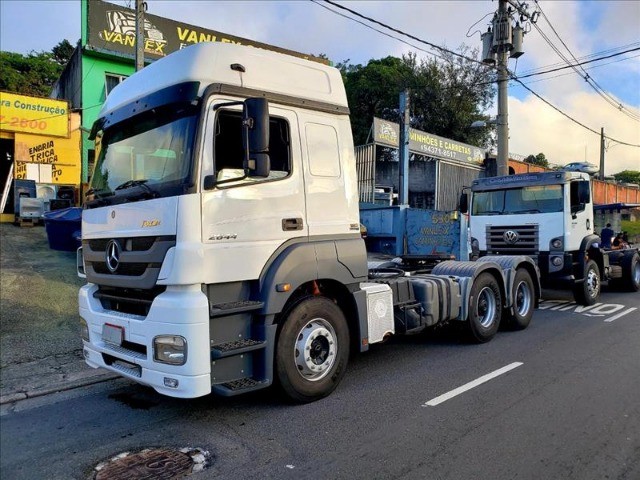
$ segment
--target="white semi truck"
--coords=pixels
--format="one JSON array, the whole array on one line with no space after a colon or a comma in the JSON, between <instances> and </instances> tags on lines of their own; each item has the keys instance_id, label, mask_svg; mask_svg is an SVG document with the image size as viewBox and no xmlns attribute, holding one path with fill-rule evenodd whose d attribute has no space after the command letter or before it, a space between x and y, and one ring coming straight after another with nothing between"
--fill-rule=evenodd
<instances>
[{"instance_id":1,"label":"white semi truck","mask_svg":"<svg viewBox=\"0 0 640 480\"><path fill-rule=\"evenodd\" d=\"M590 176L586 173L558 171L483 178L475 180L471 187L471 199L465 192L461 200L461 209L469 214L470 241L472 253L481 257L495 255L527 255L536 261L539 268L543 287L572 289L577 303L591 306L598 301L602 285L613 283L633 292L640 290L640 258L637 247L620 250L603 249L600 237L594 230L594 215Z\"/></svg>"},{"instance_id":2,"label":"white semi truck","mask_svg":"<svg viewBox=\"0 0 640 480\"><path fill-rule=\"evenodd\" d=\"M451 321L463 323L471 339L481 343L493 338L502 320L516 328L526 327L538 302L540 289L537 267L530 259L516 255L480 262L442 262L428 275L385 269L369 270L365 244L360 235L357 177L346 93L338 69L273 52L238 45L202 43L174 53L125 80L108 96L91 134L100 138L100 150L84 206L78 268L87 281L78 294L85 359L89 366L108 369L170 396L191 398L209 394L234 395L268 387L275 381L292 400L308 403L331 393L345 373L350 351L362 351L394 334L410 334Z\"/></svg>"}]
</instances>

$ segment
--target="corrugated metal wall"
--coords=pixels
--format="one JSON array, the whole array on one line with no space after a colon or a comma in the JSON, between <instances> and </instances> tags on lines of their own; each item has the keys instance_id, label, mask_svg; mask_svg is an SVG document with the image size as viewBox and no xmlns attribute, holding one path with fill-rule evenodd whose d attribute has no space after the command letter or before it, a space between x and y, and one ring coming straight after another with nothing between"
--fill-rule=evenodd
<instances>
[{"instance_id":1,"label":"corrugated metal wall","mask_svg":"<svg viewBox=\"0 0 640 480\"><path fill-rule=\"evenodd\" d=\"M441 211L452 211L458 209L459 200L463 187L467 187L471 186L473 180L479 178L482 170L481 166L455 164L439 161L437 184L437 195L435 209Z\"/></svg>"},{"instance_id":2,"label":"corrugated metal wall","mask_svg":"<svg viewBox=\"0 0 640 480\"><path fill-rule=\"evenodd\" d=\"M376 148L375 144L369 144L367 145L359 146L355 147L356 165L358 179L359 201L372 203L374 199L375 167L376 158L375 157Z\"/></svg>"}]
</instances>

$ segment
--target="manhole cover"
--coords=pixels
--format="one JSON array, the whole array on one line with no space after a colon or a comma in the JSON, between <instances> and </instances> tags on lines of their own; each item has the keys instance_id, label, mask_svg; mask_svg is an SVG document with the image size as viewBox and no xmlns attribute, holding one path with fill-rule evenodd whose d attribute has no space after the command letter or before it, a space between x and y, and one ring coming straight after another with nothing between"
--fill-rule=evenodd
<instances>
[{"instance_id":1,"label":"manhole cover","mask_svg":"<svg viewBox=\"0 0 640 480\"><path fill-rule=\"evenodd\" d=\"M179 450L175 450L167 448L155 448L153 449L146 449L136 453L125 452L95 467L95 480L115 480L124 479L128 480L145 479L176 479L204 469L208 455L206 451L199 449L186 448Z\"/></svg>"}]
</instances>

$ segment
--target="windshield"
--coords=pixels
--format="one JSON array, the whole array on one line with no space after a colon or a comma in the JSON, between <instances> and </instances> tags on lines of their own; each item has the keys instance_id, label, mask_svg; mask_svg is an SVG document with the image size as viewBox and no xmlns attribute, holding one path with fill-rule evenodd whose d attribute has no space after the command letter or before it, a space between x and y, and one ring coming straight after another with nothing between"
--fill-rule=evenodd
<instances>
[{"instance_id":1,"label":"windshield","mask_svg":"<svg viewBox=\"0 0 640 480\"><path fill-rule=\"evenodd\" d=\"M94 198L103 199L112 195L127 196L127 191L145 193L144 198L176 195L176 186L184 186L188 181L191 169L193 141L196 128L196 109L192 107L178 108L174 105L171 109L153 110L142 118L116 125L107 130L101 142L101 148L91 182L91 189L89 193Z\"/></svg>"},{"instance_id":2,"label":"windshield","mask_svg":"<svg viewBox=\"0 0 640 480\"><path fill-rule=\"evenodd\" d=\"M474 192L473 196L472 215L492 215L538 213L563 212L563 185L547 185L545 186L534 186L502 190L479 192Z\"/></svg>"}]
</instances>

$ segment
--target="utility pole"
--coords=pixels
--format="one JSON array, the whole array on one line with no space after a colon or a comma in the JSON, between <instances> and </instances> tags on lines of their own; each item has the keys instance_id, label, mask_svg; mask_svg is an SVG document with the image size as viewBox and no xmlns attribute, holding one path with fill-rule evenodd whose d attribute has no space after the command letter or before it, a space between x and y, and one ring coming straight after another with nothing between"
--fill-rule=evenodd
<instances>
[{"instance_id":1,"label":"utility pole","mask_svg":"<svg viewBox=\"0 0 640 480\"><path fill-rule=\"evenodd\" d=\"M135 16L136 20L135 24L136 32L136 38L135 67L136 71L141 71L144 67L144 11L146 7L144 0L135 0Z\"/></svg>"},{"instance_id":2,"label":"utility pole","mask_svg":"<svg viewBox=\"0 0 640 480\"><path fill-rule=\"evenodd\" d=\"M507 0L499 0L498 13L494 28L494 44L497 50L498 64L497 63L498 83L498 101L497 130L497 176L503 176L508 174L509 149L508 106L508 56L511 45L511 28L510 19L507 9Z\"/></svg>"},{"instance_id":3,"label":"utility pole","mask_svg":"<svg viewBox=\"0 0 640 480\"><path fill-rule=\"evenodd\" d=\"M399 205L409 205L408 193L409 171L409 140L410 118L410 92L408 88L400 93L399 101L401 118L400 125L399 163Z\"/></svg>"},{"instance_id":4,"label":"utility pole","mask_svg":"<svg viewBox=\"0 0 640 480\"><path fill-rule=\"evenodd\" d=\"M524 1L518 2L511 0L499 0L498 10L494 15L491 26L486 33L481 34L483 49L482 62L489 64L496 64L498 89L498 109L496 122L497 132L497 176L508 175L509 147L508 104L508 83L509 79L508 62L509 58L517 58L524 53L523 48L524 28L519 24L528 21L535 23L537 19L537 11L530 15ZM513 24L512 15L512 6L518 14L520 22Z\"/></svg>"},{"instance_id":5,"label":"utility pole","mask_svg":"<svg viewBox=\"0 0 640 480\"><path fill-rule=\"evenodd\" d=\"M605 142L604 129L602 126L601 130L600 149L600 163L599 178L600 180L604 180L605 174L604 170L605 166Z\"/></svg>"}]
</instances>

